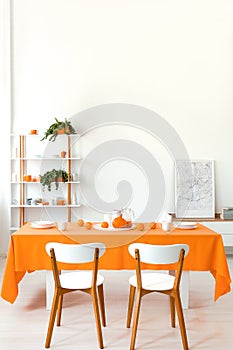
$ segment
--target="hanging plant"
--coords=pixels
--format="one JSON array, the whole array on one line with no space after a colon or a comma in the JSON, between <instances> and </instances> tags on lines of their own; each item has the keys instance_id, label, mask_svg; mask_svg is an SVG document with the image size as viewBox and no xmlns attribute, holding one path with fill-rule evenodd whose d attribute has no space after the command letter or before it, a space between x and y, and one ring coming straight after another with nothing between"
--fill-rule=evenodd
<instances>
[{"instance_id":1,"label":"hanging plant","mask_svg":"<svg viewBox=\"0 0 233 350\"><path fill-rule=\"evenodd\" d=\"M67 172L66 171L61 169L57 170L55 169L51 169L53 170L48 171L42 175L40 175L40 182L42 185L44 191L47 186L48 191L52 191L51 190L52 183L55 183L55 187L57 191L58 190L60 181L61 182L67 182L69 177Z\"/></svg>"},{"instance_id":2,"label":"hanging plant","mask_svg":"<svg viewBox=\"0 0 233 350\"><path fill-rule=\"evenodd\" d=\"M42 141L48 138L49 140L54 142L56 139L57 135L65 134L68 135L72 134L76 134L76 132L70 121L68 121L65 117L65 120L63 121L59 121L56 117L55 119L55 123L51 124L49 128L46 131L43 138L40 140Z\"/></svg>"}]
</instances>

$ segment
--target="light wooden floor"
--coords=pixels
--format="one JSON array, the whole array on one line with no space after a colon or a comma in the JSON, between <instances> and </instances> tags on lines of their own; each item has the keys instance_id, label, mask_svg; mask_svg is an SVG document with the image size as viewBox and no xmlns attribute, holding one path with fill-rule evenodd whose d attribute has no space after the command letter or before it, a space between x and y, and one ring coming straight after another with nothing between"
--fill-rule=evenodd
<instances>
[{"instance_id":1,"label":"light wooden floor","mask_svg":"<svg viewBox=\"0 0 233 350\"><path fill-rule=\"evenodd\" d=\"M205 272L192 272L191 277L190 309L185 311L185 317L190 349L223 350L233 350L233 292L221 297L215 304L213 300L214 280L210 274ZM26 276L20 284L20 294L13 306L0 298L0 342L2 350L37 350L44 349L44 343L49 313L45 308L45 274L43 270ZM65 295L62 326L55 328L52 340L51 349L80 350L91 350L98 349L92 309L90 300L88 295L74 294ZM182 349L179 328L172 329L170 325L168 300L165 296L152 294L143 299L136 345L136 349L151 350L161 349L174 350ZM128 277L133 272L125 271L103 271L105 278L105 291L107 315L107 327L103 330L105 348L118 350L129 349L130 330L125 328L126 312L128 297ZM0 261L0 275L1 281L5 262L3 257ZM233 258L228 258L231 275L233 271Z\"/></svg>"}]
</instances>

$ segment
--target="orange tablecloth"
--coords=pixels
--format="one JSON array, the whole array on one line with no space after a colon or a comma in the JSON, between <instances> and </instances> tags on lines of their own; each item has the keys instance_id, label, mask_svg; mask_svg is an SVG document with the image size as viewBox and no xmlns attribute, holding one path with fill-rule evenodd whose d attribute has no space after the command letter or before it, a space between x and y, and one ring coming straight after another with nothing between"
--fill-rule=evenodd
<instances>
[{"instance_id":1,"label":"orange tablecloth","mask_svg":"<svg viewBox=\"0 0 233 350\"><path fill-rule=\"evenodd\" d=\"M51 269L50 260L45 251L45 244L52 241L70 243L104 242L107 247L106 252L99 262L99 269L107 269L111 270L126 269L135 269L135 264L134 259L128 254L128 245L134 241L155 244L164 244L185 243L189 245L190 249L189 253L185 259L184 266L184 270L195 271L209 271L215 279L215 293L214 300L216 301L220 296L225 294L231 290L230 286L231 280L221 235L199 224L196 229L188 230L175 229L169 233L165 233L159 228L152 230L139 231L135 230L123 231L102 231L94 229L88 230L84 228L80 228L77 224L73 223L68 224L68 230L63 233L56 228L44 229L32 229L29 223L12 234L10 242L3 280L2 284L1 297L13 304L18 294L18 285L26 273L36 270L47 270ZM163 268L167 270L172 269L172 265L164 265ZM144 265L144 268L151 269L151 265ZM74 265L68 267L72 269L78 268ZM60 268L67 269L67 265ZM161 269L161 265L157 268Z\"/></svg>"}]
</instances>

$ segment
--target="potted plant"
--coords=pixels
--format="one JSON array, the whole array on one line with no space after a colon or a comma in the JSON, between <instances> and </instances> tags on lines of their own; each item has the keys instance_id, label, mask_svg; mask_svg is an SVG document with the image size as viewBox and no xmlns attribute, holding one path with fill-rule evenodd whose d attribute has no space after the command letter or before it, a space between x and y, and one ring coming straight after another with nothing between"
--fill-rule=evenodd
<instances>
[{"instance_id":1,"label":"potted plant","mask_svg":"<svg viewBox=\"0 0 233 350\"><path fill-rule=\"evenodd\" d=\"M67 182L68 180L68 173L64 170L61 169L57 171L57 182Z\"/></svg>"},{"instance_id":2,"label":"potted plant","mask_svg":"<svg viewBox=\"0 0 233 350\"><path fill-rule=\"evenodd\" d=\"M65 170L61 169L57 170L55 169L51 169L53 170L48 171L42 175L40 175L40 183L42 184L43 190L44 190L47 185L48 192L49 191L51 191L51 186L54 181L55 185L56 190L57 190L59 186L59 182L67 182L68 180L68 174Z\"/></svg>"},{"instance_id":3,"label":"potted plant","mask_svg":"<svg viewBox=\"0 0 233 350\"><path fill-rule=\"evenodd\" d=\"M51 124L49 128L46 130L44 136L41 140L42 141L48 138L50 142L51 141L55 141L57 136L57 135L64 134L68 135L72 134L76 134L76 132L70 121L68 121L65 117L65 120L63 121L59 121L56 117L55 119L55 123Z\"/></svg>"}]
</instances>

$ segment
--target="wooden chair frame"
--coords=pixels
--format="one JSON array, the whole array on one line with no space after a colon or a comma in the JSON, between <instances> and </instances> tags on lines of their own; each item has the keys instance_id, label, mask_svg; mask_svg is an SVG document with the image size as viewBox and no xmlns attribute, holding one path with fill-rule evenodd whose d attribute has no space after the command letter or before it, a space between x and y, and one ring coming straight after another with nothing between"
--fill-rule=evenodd
<instances>
[{"instance_id":1,"label":"wooden chair frame","mask_svg":"<svg viewBox=\"0 0 233 350\"><path fill-rule=\"evenodd\" d=\"M72 292L76 291L80 291L91 295L93 304L97 333L99 346L102 350L104 348L100 317L101 313L102 326L106 327L106 319L105 310L104 295L103 284L97 285L98 266L99 256L99 248L95 248L94 257L94 263L92 277L92 284L91 288L81 289L70 289L62 288L59 276L61 272L58 268L54 248L50 249L51 262L55 285L55 289L54 294L50 316L47 334L45 345L45 348L49 348L53 331L56 316L57 314L57 326L60 326L61 322L62 307L63 301L63 295Z\"/></svg>"},{"instance_id":2,"label":"wooden chair frame","mask_svg":"<svg viewBox=\"0 0 233 350\"><path fill-rule=\"evenodd\" d=\"M185 250L181 249L179 258L178 265L175 276L174 285L172 289L168 290L149 290L143 289L142 284L140 257L139 249L135 249L136 270L137 284L137 288L130 284L130 289L128 305L127 318L127 322L126 324L127 328L130 328L131 321L135 296L136 293L136 300L134 312L134 317L132 331L131 335L130 350L134 350L135 346L136 336L138 324L142 297L146 295L151 293L156 292L168 295L170 300L171 326L175 328L175 309L176 307L179 322L182 341L184 350L188 350L188 343L185 325L179 289L182 271L184 258L185 254Z\"/></svg>"}]
</instances>

